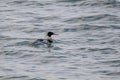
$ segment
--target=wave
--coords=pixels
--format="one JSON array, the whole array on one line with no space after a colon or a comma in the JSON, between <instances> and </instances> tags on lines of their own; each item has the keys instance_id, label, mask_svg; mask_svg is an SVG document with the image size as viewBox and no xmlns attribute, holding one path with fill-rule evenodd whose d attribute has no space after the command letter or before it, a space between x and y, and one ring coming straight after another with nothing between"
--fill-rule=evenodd
<instances>
[{"instance_id":1,"label":"wave","mask_svg":"<svg viewBox=\"0 0 120 80\"><path fill-rule=\"evenodd\" d=\"M59 2L64 2L65 4L65 2L69 3L73 3L69 5L74 6L80 6L93 7L104 7L102 6L108 7L112 7L112 8L116 7L120 7L120 1L114 0L98 0L100 1L96 0L98 1L92 0L59 0Z\"/></svg>"},{"instance_id":2,"label":"wave","mask_svg":"<svg viewBox=\"0 0 120 80\"><path fill-rule=\"evenodd\" d=\"M89 48L88 51L93 52L101 52L103 54L114 54L118 52L116 49L110 48Z\"/></svg>"},{"instance_id":3,"label":"wave","mask_svg":"<svg viewBox=\"0 0 120 80\"><path fill-rule=\"evenodd\" d=\"M112 20L112 21L120 21L118 18L118 16L115 16L115 15L110 15L110 14L98 14L98 15L85 16L83 17L82 15L81 17L73 17L73 18L71 18L64 21L64 22L67 22L67 23L77 23L82 21L86 21L86 22L92 22L92 21L103 20L103 19L106 19L106 20L111 21ZM115 19L116 19L116 20ZM117 20L118 19L118 20Z\"/></svg>"},{"instance_id":4,"label":"wave","mask_svg":"<svg viewBox=\"0 0 120 80\"><path fill-rule=\"evenodd\" d=\"M92 24L82 24L80 25L76 25L71 28L64 28L63 27L62 32L80 32L82 30L103 30L111 29L115 30L113 29L117 30L120 29L119 25L106 25Z\"/></svg>"}]
</instances>

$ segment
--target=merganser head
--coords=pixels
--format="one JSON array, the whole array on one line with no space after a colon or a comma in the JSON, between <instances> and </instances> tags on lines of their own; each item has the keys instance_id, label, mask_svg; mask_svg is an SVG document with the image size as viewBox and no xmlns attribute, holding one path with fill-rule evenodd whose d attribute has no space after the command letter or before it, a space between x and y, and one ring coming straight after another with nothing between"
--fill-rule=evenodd
<instances>
[{"instance_id":1,"label":"merganser head","mask_svg":"<svg viewBox=\"0 0 120 80\"><path fill-rule=\"evenodd\" d=\"M56 34L52 32L48 32L47 35L48 37L52 37L50 36L54 35Z\"/></svg>"}]
</instances>

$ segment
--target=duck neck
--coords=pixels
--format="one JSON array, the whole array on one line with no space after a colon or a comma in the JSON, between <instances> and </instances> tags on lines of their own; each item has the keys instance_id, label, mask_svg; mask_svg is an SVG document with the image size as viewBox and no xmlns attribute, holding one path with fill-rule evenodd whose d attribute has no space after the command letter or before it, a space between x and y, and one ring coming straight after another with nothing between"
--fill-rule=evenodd
<instances>
[{"instance_id":1,"label":"duck neck","mask_svg":"<svg viewBox=\"0 0 120 80\"><path fill-rule=\"evenodd\" d=\"M51 43L53 42L52 38L48 36L47 39L48 42Z\"/></svg>"}]
</instances>

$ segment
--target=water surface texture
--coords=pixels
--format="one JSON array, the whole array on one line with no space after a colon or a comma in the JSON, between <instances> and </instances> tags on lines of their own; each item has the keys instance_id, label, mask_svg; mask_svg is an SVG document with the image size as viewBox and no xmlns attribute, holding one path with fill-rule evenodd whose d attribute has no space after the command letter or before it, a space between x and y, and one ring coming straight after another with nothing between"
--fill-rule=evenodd
<instances>
[{"instance_id":1,"label":"water surface texture","mask_svg":"<svg viewBox=\"0 0 120 80\"><path fill-rule=\"evenodd\" d=\"M0 0L0 80L120 80L120 0ZM30 46L30 43L34 41L37 38L44 38L47 31L52 31L60 35L52 37L55 39L54 46L50 48L44 47L46 46L41 46L37 48Z\"/></svg>"}]
</instances>

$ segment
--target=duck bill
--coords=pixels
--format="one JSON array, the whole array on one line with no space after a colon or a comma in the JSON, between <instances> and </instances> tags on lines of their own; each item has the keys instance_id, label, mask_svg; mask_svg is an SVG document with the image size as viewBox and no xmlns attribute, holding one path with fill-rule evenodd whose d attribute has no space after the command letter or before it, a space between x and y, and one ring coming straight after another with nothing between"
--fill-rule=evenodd
<instances>
[{"instance_id":1,"label":"duck bill","mask_svg":"<svg viewBox=\"0 0 120 80\"><path fill-rule=\"evenodd\" d=\"M59 34L55 34L53 35L57 35Z\"/></svg>"}]
</instances>

